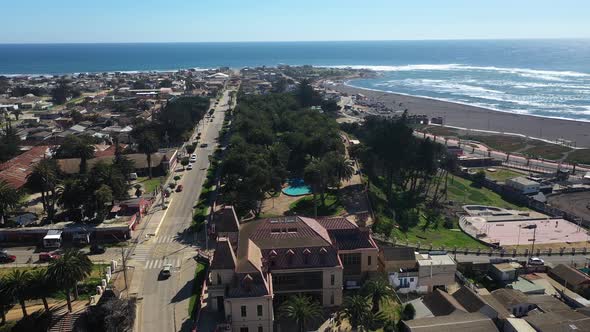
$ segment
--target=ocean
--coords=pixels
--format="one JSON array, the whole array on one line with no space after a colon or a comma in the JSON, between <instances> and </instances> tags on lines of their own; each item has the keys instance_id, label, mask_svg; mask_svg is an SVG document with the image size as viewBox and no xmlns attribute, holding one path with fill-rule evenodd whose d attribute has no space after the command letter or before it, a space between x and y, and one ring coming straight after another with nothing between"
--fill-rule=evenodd
<instances>
[{"instance_id":1,"label":"ocean","mask_svg":"<svg viewBox=\"0 0 590 332\"><path fill-rule=\"evenodd\" d=\"M464 40L460 41L385 41L329 42L174 43L117 44L0 44L0 74L8 75L27 74L56 74L94 72L170 70L192 68L213 68L223 66L238 68L250 66L273 66L281 64L369 68L379 71L377 78L350 81L346 84L358 87L425 97L462 103L508 112L541 116L590 121L590 40Z\"/></svg>"}]
</instances>

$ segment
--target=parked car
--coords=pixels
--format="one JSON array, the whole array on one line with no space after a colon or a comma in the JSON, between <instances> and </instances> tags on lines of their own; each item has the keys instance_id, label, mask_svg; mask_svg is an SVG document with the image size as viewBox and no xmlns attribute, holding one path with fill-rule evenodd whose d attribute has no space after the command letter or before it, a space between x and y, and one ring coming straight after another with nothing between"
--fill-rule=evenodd
<instances>
[{"instance_id":1,"label":"parked car","mask_svg":"<svg viewBox=\"0 0 590 332\"><path fill-rule=\"evenodd\" d=\"M199 146L202 148L204 148L208 147L208 144L207 143L203 143Z\"/></svg>"},{"instance_id":2,"label":"parked car","mask_svg":"<svg viewBox=\"0 0 590 332\"><path fill-rule=\"evenodd\" d=\"M531 265L544 265L544 260L538 257L530 257L528 261L528 264Z\"/></svg>"},{"instance_id":3,"label":"parked car","mask_svg":"<svg viewBox=\"0 0 590 332\"><path fill-rule=\"evenodd\" d=\"M102 254L106 252L106 248L104 246L96 244L93 244L90 248L90 254Z\"/></svg>"},{"instance_id":4,"label":"parked car","mask_svg":"<svg viewBox=\"0 0 590 332\"><path fill-rule=\"evenodd\" d=\"M189 160L189 162L193 163L196 162L196 156L193 155Z\"/></svg>"},{"instance_id":5,"label":"parked car","mask_svg":"<svg viewBox=\"0 0 590 332\"><path fill-rule=\"evenodd\" d=\"M187 167L187 170L192 170L193 168L193 164L191 164L189 163Z\"/></svg>"},{"instance_id":6,"label":"parked car","mask_svg":"<svg viewBox=\"0 0 590 332\"><path fill-rule=\"evenodd\" d=\"M61 257L61 252L57 251L52 251L54 252L43 252L39 254L39 261L42 262L47 262L58 259Z\"/></svg>"},{"instance_id":7,"label":"parked car","mask_svg":"<svg viewBox=\"0 0 590 332\"><path fill-rule=\"evenodd\" d=\"M176 188L176 192L182 192L183 188L183 185L178 185Z\"/></svg>"}]
</instances>

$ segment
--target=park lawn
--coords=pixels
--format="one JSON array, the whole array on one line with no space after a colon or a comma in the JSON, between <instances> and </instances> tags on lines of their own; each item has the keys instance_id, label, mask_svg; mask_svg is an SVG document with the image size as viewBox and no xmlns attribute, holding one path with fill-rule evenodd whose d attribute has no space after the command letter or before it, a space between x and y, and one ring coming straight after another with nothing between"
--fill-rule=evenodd
<instances>
[{"instance_id":1,"label":"park lawn","mask_svg":"<svg viewBox=\"0 0 590 332\"><path fill-rule=\"evenodd\" d=\"M536 158L540 158L552 160L558 160L562 159L565 153L571 151L571 148L559 145L542 142L536 142L531 144L536 145L527 149L523 151L523 153L532 157Z\"/></svg>"},{"instance_id":2,"label":"park lawn","mask_svg":"<svg viewBox=\"0 0 590 332\"><path fill-rule=\"evenodd\" d=\"M576 149L569 153L566 159L567 162L574 163L578 163L583 164L590 165L590 149Z\"/></svg>"},{"instance_id":3,"label":"park lawn","mask_svg":"<svg viewBox=\"0 0 590 332\"><path fill-rule=\"evenodd\" d=\"M138 183L142 185L146 194L154 192L156 188L160 185L162 177L152 177L154 178L150 179L147 177L139 177L136 183Z\"/></svg>"},{"instance_id":4,"label":"park lawn","mask_svg":"<svg viewBox=\"0 0 590 332\"><path fill-rule=\"evenodd\" d=\"M452 176L448 181L448 199L456 203L463 205L488 205L511 209L522 209L522 208L506 201L498 194L486 188L478 188L472 185L472 181L455 176Z\"/></svg>"},{"instance_id":5,"label":"park lawn","mask_svg":"<svg viewBox=\"0 0 590 332\"><path fill-rule=\"evenodd\" d=\"M525 138L512 136L500 135L467 135L460 137L463 139L473 140L484 144L493 149L494 149L506 152L514 152L523 149L527 146L527 141Z\"/></svg>"},{"instance_id":6,"label":"park lawn","mask_svg":"<svg viewBox=\"0 0 590 332\"><path fill-rule=\"evenodd\" d=\"M424 247L431 245L435 248L443 247L446 249L451 249L455 247L460 248L487 248L487 247L463 232L459 228L449 229L445 228L442 221L437 224L439 225L431 225L425 230L422 229L426 221L421 215L419 224L411 228L406 232L404 232L398 228L393 228L392 235L398 243L402 244L407 241L411 244L417 244L419 243Z\"/></svg>"},{"instance_id":7,"label":"park lawn","mask_svg":"<svg viewBox=\"0 0 590 332\"><path fill-rule=\"evenodd\" d=\"M325 197L325 205L322 205L320 195L317 195L317 212L318 216L331 216L338 215L344 211L344 208L336 194L332 192L326 192ZM315 213L314 206L313 195L308 195L296 201L289 206L289 211L298 215L313 217Z\"/></svg>"},{"instance_id":8,"label":"park lawn","mask_svg":"<svg viewBox=\"0 0 590 332\"><path fill-rule=\"evenodd\" d=\"M485 171L486 177L487 178L494 181L503 182L509 179L521 176L523 176L523 174L521 173L506 169L498 168L495 172L491 172L486 169Z\"/></svg>"},{"instance_id":9,"label":"park lawn","mask_svg":"<svg viewBox=\"0 0 590 332\"><path fill-rule=\"evenodd\" d=\"M455 129L446 127L438 126L424 126L426 127L420 129L420 131L439 136L452 137L457 137L459 132Z\"/></svg>"},{"instance_id":10,"label":"park lawn","mask_svg":"<svg viewBox=\"0 0 590 332\"><path fill-rule=\"evenodd\" d=\"M189 300L189 314L192 320L195 314L195 306L197 302L200 297L202 288L202 284L205 277L205 272L206 268L205 264L199 262L196 267L192 294Z\"/></svg>"}]
</instances>

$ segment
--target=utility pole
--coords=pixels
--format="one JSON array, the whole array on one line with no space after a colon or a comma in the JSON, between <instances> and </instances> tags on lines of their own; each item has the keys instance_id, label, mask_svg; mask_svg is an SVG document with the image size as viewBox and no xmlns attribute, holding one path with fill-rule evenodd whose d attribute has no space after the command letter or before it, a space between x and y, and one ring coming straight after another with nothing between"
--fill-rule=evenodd
<instances>
[{"instance_id":1,"label":"utility pole","mask_svg":"<svg viewBox=\"0 0 590 332\"><path fill-rule=\"evenodd\" d=\"M127 273L126 258L124 250L124 248L121 248L121 253L123 269L124 278L125 286L125 290L129 291L128 290L128 284Z\"/></svg>"}]
</instances>

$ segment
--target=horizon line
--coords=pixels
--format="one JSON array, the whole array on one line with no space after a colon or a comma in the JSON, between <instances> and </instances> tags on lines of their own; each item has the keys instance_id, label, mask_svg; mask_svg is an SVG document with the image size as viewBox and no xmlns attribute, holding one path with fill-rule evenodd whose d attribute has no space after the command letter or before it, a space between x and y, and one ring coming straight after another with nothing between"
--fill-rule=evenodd
<instances>
[{"instance_id":1,"label":"horizon line","mask_svg":"<svg viewBox=\"0 0 590 332\"><path fill-rule=\"evenodd\" d=\"M413 41L523 41L536 40L540 41L575 40L590 40L590 36L586 37L533 37L511 38L461 38L407 39L367 39L357 40L353 39L347 40L263 40L231 41L100 41L78 42L74 41L62 42L0 42L0 45L86 45L109 44L203 44L244 43L319 43L342 42L390 42Z\"/></svg>"}]
</instances>

